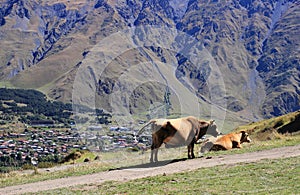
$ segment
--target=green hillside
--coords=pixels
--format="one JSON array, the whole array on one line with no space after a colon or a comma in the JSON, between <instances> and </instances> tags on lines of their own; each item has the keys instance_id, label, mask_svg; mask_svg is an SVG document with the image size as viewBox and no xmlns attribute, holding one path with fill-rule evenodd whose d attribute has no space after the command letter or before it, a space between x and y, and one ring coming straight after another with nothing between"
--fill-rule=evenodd
<instances>
[{"instance_id":1,"label":"green hillside","mask_svg":"<svg viewBox=\"0 0 300 195\"><path fill-rule=\"evenodd\" d=\"M300 111L296 111L285 115L257 122L251 123L246 125L240 126L233 131L245 130L252 136L250 137L260 141L276 139L280 139L281 138L285 135L299 135L300 133Z\"/></svg>"}]
</instances>

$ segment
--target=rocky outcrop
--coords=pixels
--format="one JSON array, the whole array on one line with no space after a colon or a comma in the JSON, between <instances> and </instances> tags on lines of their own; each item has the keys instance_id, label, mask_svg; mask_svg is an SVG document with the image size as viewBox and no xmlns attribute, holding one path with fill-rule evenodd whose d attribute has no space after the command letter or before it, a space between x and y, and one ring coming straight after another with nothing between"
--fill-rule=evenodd
<instances>
[{"instance_id":1,"label":"rocky outcrop","mask_svg":"<svg viewBox=\"0 0 300 195\"><path fill-rule=\"evenodd\" d=\"M77 23L84 23L86 15L81 13L81 8L78 10L67 10L65 4L61 3L57 3L50 6L40 7L41 11L43 14L39 16L41 19L43 25L39 27L43 30L42 34L44 35L43 40L43 44L39 47L32 51L33 58L32 60L32 64L35 64L42 60L52 48L52 47L62 36L66 36L75 27ZM54 23L54 26L49 25Z\"/></svg>"},{"instance_id":2,"label":"rocky outcrop","mask_svg":"<svg viewBox=\"0 0 300 195\"><path fill-rule=\"evenodd\" d=\"M135 26L142 25L162 25L160 24L169 25L174 25L173 20L174 22L175 16L174 11L172 7L170 6L169 1L165 0L145 0L142 5L141 9L140 9L136 19L134 20L134 24Z\"/></svg>"},{"instance_id":3,"label":"rocky outcrop","mask_svg":"<svg viewBox=\"0 0 300 195\"><path fill-rule=\"evenodd\" d=\"M14 4L19 2L19 0L15 0L9 1L9 0L0 4L1 5L0 12L0 26L1 26L5 25L6 22L5 17L9 15L11 12L13 8L13 6ZM23 9L21 8L23 7L19 8L19 9Z\"/></svg>"},{"instance_id":4,"label":"rocky outcrop","mask_svg":"<svg viewBox=\"0 0 300 195\"><path fill-rule=\"evenodd\" d=\"M273 15L269 17L276 21L271 21L271 27L262 45L262 53L258 60L256 69L263 80L266 87L267 96L265 100L262 108L264 116L269 117L282 115L286 113L296 111L300 109L299 94L300 94L299 85L300 77L299 73L300 69L300 50L299 52L300 39L298 35L300 18L298 13L300 12L300 4L295 1L279 1L274 3Z\"/></svg>"}]
</instances>

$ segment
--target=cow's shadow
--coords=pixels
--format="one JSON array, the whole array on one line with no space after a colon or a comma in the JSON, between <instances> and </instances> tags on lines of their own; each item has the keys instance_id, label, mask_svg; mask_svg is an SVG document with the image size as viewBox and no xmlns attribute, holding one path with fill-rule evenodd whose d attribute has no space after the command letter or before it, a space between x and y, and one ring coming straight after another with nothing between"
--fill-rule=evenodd
<instances>
[{"instance_id":1,"label":"cow's shadow","mask_svg":"<svg viewBox=\"0 0 300 195\"><path fill-rule=\"evenodd\" d=\"M185 161L188 159L186 158L182 158L180 159L167 160L156 162L148 163L136 165L131 166L127 166L118 168L110 169L109 171L117 170L130 169L135 169L148 168L152 168L159 167L174 163L178 162Z\"/></svg>"}]
</instances>

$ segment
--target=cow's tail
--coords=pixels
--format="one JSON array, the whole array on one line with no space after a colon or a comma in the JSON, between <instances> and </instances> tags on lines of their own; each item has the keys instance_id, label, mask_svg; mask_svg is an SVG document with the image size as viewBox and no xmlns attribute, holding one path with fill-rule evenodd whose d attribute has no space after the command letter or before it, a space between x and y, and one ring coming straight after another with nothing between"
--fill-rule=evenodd
<instances>
[{"instance_id":1,"label":"cow's tail","mask_svg":"<svg viewBox=\"0 0 300 195\"><path fill-rule=\"evenodd\" d=\"M148 122L138 131L137 136L141 135L145 130L146 127L151 124L155 122L155 120L151 120Z\"/></svg>"}]
</instances>

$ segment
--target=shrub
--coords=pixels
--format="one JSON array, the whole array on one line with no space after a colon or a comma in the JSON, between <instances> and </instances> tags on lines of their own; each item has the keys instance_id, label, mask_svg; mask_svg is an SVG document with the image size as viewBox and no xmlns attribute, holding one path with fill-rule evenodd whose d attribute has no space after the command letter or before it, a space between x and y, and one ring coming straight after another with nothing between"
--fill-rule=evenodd
<instances>
[{"instance_id":1,"label":"shrub","mask_svg":"<svg viewBox=\"0 0 300 195\"><path fill-rule=\"evenodd\" d=\"M35 168L35 166L31 164L24 164L22 167L23 170L34 170Z\"/></svg>"},{"instance_id":2,"label":"shrub","mask_svg":"<svg viewBox=\"0 0 300 195\"><path fill-rule=\"evenodd\" d=\"M12 167L14 166L7 167L1 166L0 169L0 173L10 173L8 172L14 171L19 169L19 167Z\"/></svg>"},{"instance_id":3,"label":"shrub","mask_svg":"<svg viewBox=\"0 0 300 195\"><path fill-rule=\"evenodd\" d=\"M52 162L42 162L38 163L37 167L40 168L50 168L55 166L56 164Z\"/></svg>"},{"instance_id":4,"label":"shrub","mask_svg":"<svg viewBox=\"0 0 300 195\"><path fill-rule=\"evenodd\" d=\"M75 160L81 157L82 153L82 152L76 150L74 151L73 151L67 155L65 157L62 162L65 163L63 162L68 162L72 160L73 160L73 164Z\"/></svg>"}]
</instances>

